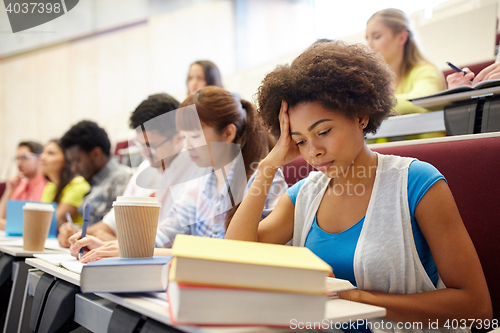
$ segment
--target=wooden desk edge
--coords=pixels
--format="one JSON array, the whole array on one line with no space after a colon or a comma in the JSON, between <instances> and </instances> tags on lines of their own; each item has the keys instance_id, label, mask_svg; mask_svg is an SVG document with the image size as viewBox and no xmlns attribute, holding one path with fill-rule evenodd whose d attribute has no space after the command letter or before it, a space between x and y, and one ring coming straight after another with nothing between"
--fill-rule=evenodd
<instances>
[{"instance_id":1,"label":"wooden desk edge","mask_svg":"<svg viewBox=\"0 0 500 333\"><path fill-rule=\"evenodd\" d=\"M0 252L2 252L11 255L15 257L20 257L29 258L33 257L33 254L57 254L66 253L65 251L52 249L44 249L44 251L27 251L22 249L22 246L18 246L0 245Z\"/></svg>"},{"instance_id":2,"label":"wooden desk edge","mask_svg":"<svg viewBox=\"0 0 500 333\"><path fill-rule=\"evenodd\" d=\"M24 261L29 265L39 269L44 272L75 285L80 286L80 275L76 273L70 271L66 269L49 263L43 260L35 258L28 258Z\"/></svg>"}]
</instances>

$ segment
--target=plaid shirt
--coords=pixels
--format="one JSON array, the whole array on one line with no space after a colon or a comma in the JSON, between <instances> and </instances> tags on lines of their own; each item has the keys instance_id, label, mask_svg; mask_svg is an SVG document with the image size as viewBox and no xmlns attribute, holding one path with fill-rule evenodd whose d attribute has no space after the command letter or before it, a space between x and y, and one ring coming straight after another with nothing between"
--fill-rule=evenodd
<instances>
[{"instance_id":1,"label":"plaid shirt","mask_svg":"<svg viewBox=\"0 0 500 333\"><path fill-rule=\"evenodd\" d=\"M230 191L237 205L248 191L255 177L255 172L246 183L246 176L243 178L244 182L243 187L237 186L234 175L239 174L237 163L233 163L227 176L227 180L219 195L217 188L217 180L214 172L193 181L189 183L189 187L175 201L165 220L160 222L156 238L156 247L171 247L176 235L180 233L206 237L225 238L225 218L229 210L233 207L229 193ZM282 194L286 192L288 186L280 169L274 177L261 218L267 217L275 207Z\"/></svg>"},{"instance_id":2,"label":"plaid shirt","mask_svg":"<svg viewBox=\"0 0 500 333\"><path fill-rule=\"evenodd\" d=\"M86 204L90 202L90 209L89 226L102 220L111 208L114 200L123 193L132 174L132 170L128 167L120 164L114 159L110 159L107 164L92 177L89 181L91 188L89 193L84 198L81 205L78 209L79 214L83 216L83 210Z\"/></svg>"}]
</instances>

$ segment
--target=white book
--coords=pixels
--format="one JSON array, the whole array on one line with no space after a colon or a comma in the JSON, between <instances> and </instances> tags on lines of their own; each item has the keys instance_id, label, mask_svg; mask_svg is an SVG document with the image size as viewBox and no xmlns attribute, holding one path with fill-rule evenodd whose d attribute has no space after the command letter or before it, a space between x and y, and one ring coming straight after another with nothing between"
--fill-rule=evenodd
<instances>
[{"instance_id":1,"label":"white book","mask_svg":"<svg viewBox=\"0 0 500 333\"><path fill-rule=\"evenodd\" d=\"M266 326L289 327L292 319L304 322L316 322L324 319L327 296L318 294L272 291L256 289L232 288L190 284L173 281L169 281L167 295L172 323L179 325L183 324L229 326Z\"/></svg>"}]
</instances>

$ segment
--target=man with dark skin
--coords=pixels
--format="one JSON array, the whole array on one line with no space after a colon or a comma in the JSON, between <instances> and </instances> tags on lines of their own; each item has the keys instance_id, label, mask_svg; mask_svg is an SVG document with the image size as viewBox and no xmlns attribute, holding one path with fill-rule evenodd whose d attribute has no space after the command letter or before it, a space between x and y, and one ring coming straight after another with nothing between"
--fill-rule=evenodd
<instances>
[{"instance_id":1,"label":"man with dark skin","mask_svg":"<svg viewBox=\"0 0 500 333\"><path fill-rule=\"evenodd\" d=\"M87 194L78 210L80 214L87 203L91 204L89 223L91 225L101 221L105 214L112 208L112 204L116 197L122 194L132 174L132 170L128 167L120 164L114 159L111 158L110 149L111 146L106 132L94 122L85 120L73 126L61 139L61 143L70 162L73 171L82 176L88 181L91 186L91 191ZM68 239L75 231L71 225L64 223L59 229L58 239L61 246L65 247L69 247Z\"/></svg>"}]
</instances>

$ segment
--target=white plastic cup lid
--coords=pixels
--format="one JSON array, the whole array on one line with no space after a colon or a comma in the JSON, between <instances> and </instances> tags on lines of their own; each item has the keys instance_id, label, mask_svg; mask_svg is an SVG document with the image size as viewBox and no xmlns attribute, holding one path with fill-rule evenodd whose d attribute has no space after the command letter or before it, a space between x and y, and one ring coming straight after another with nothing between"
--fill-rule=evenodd
<instances>
[{"instance_id":1,"label":"white plastic cup lid","mask_svg":"<svg viewBox=\"0 0 500 333\"><path fill-rule=\"evenodd\" d=\"M23 205L23 210L33 210L42 211L53 212L55 211L53 206L52 204L36 203L25 203L24 207Z\"/></svg>"},{"instance_id":2,"label":"white plastic cup lid","mask_svg":"<svg viewBox=\"0 0 500 333\"><path fill-rule=\"evenodd\" d=\"M157 207L161 207L161 205L156 197L134 197L118 196L116 200L116 201L113 202L113 206L144 206Z\"/></svg>"}]
</instances>

